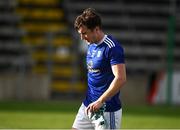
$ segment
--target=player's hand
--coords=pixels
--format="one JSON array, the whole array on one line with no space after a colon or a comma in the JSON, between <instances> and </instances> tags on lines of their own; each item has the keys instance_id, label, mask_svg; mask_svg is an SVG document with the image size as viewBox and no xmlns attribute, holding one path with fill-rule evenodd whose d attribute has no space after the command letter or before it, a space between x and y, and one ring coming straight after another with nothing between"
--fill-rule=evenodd
<instances>
[{"instance_id":1,"label":"player's hand","mask_svg":"<svg viewBox=\"0 0 180 130\"><path fill-rule=\"evenodd\" d=\"M98 100L88 105L88 108L87 106L86 110L87 116L89 112L95 112L99 110L103 105L104 104L100 101Z\"/></svg>"}]
</instances>

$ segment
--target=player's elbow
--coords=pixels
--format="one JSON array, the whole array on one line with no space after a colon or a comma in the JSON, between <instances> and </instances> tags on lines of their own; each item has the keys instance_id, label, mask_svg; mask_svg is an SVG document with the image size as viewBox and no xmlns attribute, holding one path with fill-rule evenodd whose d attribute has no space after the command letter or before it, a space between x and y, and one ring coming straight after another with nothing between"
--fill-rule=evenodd
<instances>
[{"instance_id":1,"label":"player's elbow","mask_svg":"<svg viewBox=\"0 0 180 130\"><path fill-rule=\"evenodd\" d=\"M120 79L121 81L121 86L123 86L126 82L127 81L126 77L124 77Z\"/></svg>"},{"instance_id":2,"label":"player's elbow","mask_svg":"<svg viewBox=\"0 0 180 130\"><path fill-rule=\"evenodd\" d=\"M121 77L122 85L123 85L127 82L126 73L125 71L124 73Z\"/></svg>"},{"instance_id":3,"label":"player's elbow","mask_svg":"<svg viewBox=\"0 0 180 130\"><path fill-rule=\"evenodd\" d=\"M120 77L116 77L116 79L119 83L121 87L122 86L126 83L127 79L126 81L126 76L122 76Z\"/></svg>"}]
</instances>

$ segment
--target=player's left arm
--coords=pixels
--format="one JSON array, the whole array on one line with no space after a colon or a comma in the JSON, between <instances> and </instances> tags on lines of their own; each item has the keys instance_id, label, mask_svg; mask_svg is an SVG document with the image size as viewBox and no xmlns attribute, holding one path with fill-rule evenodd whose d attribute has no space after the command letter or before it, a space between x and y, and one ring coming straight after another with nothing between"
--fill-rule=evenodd
<instances>
[{"instance_id":1,"label":"player's left arm","mask_svg":"<svg viewBox=\"0 0 180 130\"><path fill-rule=\"evenodd\" d=\"M120 64L112 65L112 71L115 77L111 83L108 89L101 95L99 99L88 106L88 111L95 111L99 109L103 104L104 102L112 97L119 92L119 91L124 84L125 84L126 80L126 68L124 63Z\"/></svg>"},{"instance_id":2,"label":"player's left arm","mask_svg":"<svg viewBox=\"0 0 180 130\"><path fill-rule=\"evenodd\" d=\"M120 88L125 84L126 80L126 71L125 64L115 64L117 65L112 65L112 71L115 77L111 83L109 87L98 100L103 103L107 100L112 97L119 92Z\"/></svg>"},{"instance_id":3,"label":"player's left arm","mask_svg":"<svg viewBox=\"0 0 180 130\"><path fill-rule=\"evenodd\" d=\"M115 77L111 83L109 87L98 100L103 103L107 100L112 97L119 92L120 88L125 84L126 80L126 71L125 64L115 64L117 65L112 65L112 71Z\"/></svg>"}]
</instances>

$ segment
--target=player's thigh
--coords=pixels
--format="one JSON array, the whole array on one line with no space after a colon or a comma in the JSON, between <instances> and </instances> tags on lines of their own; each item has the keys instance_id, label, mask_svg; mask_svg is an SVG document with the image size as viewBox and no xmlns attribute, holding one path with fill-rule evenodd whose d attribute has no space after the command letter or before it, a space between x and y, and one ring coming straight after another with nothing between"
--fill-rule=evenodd
<instances>
[{"instance_id":1,"label":"player's thigh","mask_svg":"<svg viewBox=\"0 0 180 130\"><path fill-rule=\"evenodd\" d=\"M122 109L119 110L114 112L105 112L104 116L106 120L107 124L107 129L120 129L121 127L122 112Z\"/></svg>"},{"instance_id":2,"label":"player's thigh","mask_svg":"<svg viewBox=\"0 0 180 130\"><path fill-rule=\"evenodd\" d=\"M75 119L73 124L72 128L79 129L93 129L94 127L90 120L89 119L86 113L85 112L86 107L85 107L83 103L80 107Z\"/></svg>"}]
</instances>

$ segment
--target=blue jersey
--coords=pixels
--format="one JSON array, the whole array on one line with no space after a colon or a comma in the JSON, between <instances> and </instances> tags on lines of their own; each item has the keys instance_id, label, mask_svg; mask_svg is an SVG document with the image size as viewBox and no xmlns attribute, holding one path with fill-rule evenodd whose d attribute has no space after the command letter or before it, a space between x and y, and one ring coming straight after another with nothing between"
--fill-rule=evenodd
<instances>
[{"instance_id":1,"label":"blue jersey","mask_svg":"<svg viewBox=\"0 0 180 130\"><path fill-rule=\"evenodd\" d=\"M114 75L113 75L111 66L116 64L120 64L125 62L124 59L124 53L123 49L119 43L112 37L106 34L100 44L90 44L88 47L87 55L86 59L88 72L87 78L88 76L88 85L86 97L83 103L84 103L85 106L87 106L91 103L95 101L107 90L111 83L114 78ZM121 107L121 102L119 98L120 91L116 95L106 101L106 110L107 112L111 112L119 110Z\"/></svg>"}]
</instances>

